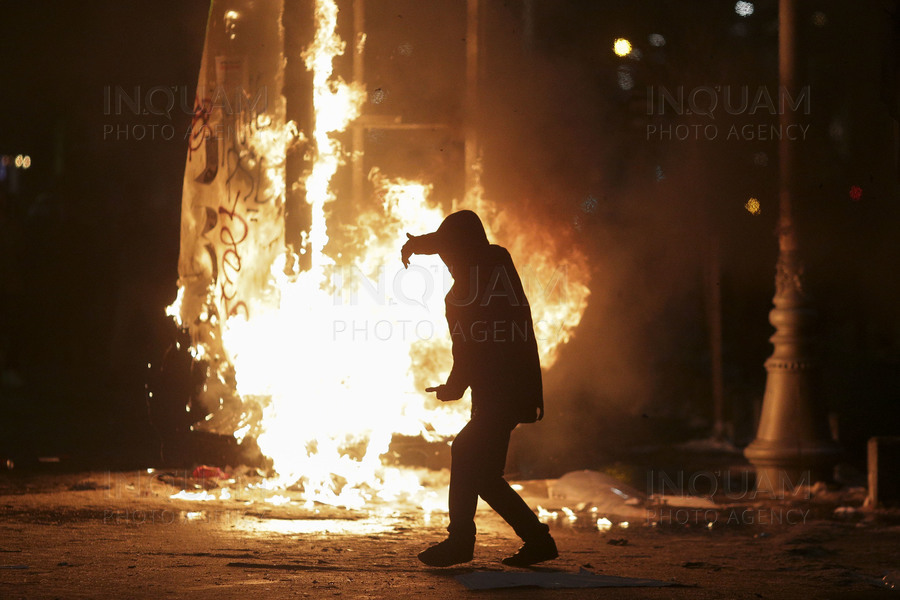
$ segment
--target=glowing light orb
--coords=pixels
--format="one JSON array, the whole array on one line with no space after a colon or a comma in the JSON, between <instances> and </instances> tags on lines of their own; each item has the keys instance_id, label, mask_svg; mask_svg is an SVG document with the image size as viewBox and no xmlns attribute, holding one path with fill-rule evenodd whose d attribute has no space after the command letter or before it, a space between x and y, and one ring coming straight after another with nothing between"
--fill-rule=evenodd
<instances>
[{"instance_id":1,"label":"glowing light orb","mask_svg":"<svg viewBox=\"0 0 900 600\"><path fill-rule=\"evenodd\" d=\"M742 17L747 17L753 14L755 10L755 6L752 2L742 1L738 1L735 5L735 13Z\"/></svg>"},{"instance_id":2,"label":"glowing light orb","mask_svg":"<svg viewBox=\"0 0 900 600\"><path fill-rule=\"evenodd\" d=\"M761 207L759 201L755 197L751 197L744 206L747 211L754 215L758 215L761 214Z\"/></svg>"},{"instance_id":3,"label":"glowing light orb","mask_svg":"<svg viewBox=\"0 0 900 600\"><path fill-rule=\"evenodd\" d=\"M633 48L631 42L624 38L617 38L614 42L613 50L617 56L623 57L629 55L632 51Z\"/></svg>"}]
</instances>

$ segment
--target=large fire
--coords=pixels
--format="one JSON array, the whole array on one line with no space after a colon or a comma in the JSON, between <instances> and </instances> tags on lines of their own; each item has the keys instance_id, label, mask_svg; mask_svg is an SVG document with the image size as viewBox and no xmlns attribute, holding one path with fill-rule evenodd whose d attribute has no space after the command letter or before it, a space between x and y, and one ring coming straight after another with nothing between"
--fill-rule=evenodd
<instances>
[{"instance_id":1,"label":"large fire","mask_svg":"<svg viewBox=\"0 0 900 600\"><path fill-rule=\"evenodd\" d=\"M316 0L316 38L301 58L313 77L314 124L307 131L286 120L283 96L269 92L265 110L215 101L233 93L254 78L279 91L285 62L281 51L255 49L256 54L230 55L214 47L217 39L239 41L241 28L260 35L280 36L281 3L270 0L245 13L213 3L198 92L197 110L185 176L179 294L167 313L191 333L193 356L207 366L207 381L196 403L207 413L203 427L238 438L253 436L277 473L270 487L298 486L306 500L355 508L375 497L390 499L421 490L417 474L385 465L382 460L395 434L441 440L458 431L468 417L467 401L442 405L422 390L445 380L451 363L442 299L452 280L439 258L416 256L409 270L402 269L399 251L407 232L418 234L435 230L447 212L430 200L429 182L393 178L374 168L368 176L379 207L362 215L351 230L354 248L365 248L361 254L334 250L329 243L329 208L336 199L332 179L347 157L338 137L360 114L367 94L359 84L348 84L333 74L333 61L346 46L336 33L339 8L334 0ZM477 185L458 203L481 214L491 240L507 247L516 259L531 303L543 366L548 369L580 321L588 296L586 264L578 252L557 246L552 233L494 206ZM301 185L312 216L302 252L307 269L285 245L284 220L286 189ZM306 142L313 166L301 181L287 181L285 163L290 146Z\"/></svg>"}]
</instances>

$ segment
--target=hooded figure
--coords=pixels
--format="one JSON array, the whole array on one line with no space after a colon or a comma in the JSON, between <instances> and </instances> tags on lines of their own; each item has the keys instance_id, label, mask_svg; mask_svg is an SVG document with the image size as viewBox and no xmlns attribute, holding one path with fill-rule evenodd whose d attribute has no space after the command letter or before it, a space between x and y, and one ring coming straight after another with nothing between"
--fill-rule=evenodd
<instances>
[{"instance_id":1,"label":"hooded figure","mask_svg":"<svg viewBox=\"0 0 900 600\"><path fill-rule=\"evenodd\" d=\"M449 215L435 232L419 236L407 234L408 240L401 250L401 259L406 267L412 254L439 254L455 281L445 298L446 314L452 342L453 366L445 384L425 389L442 401L458 400L469 387L472 391L472 419L456 437L451 447L450 522L448 539L420 553L419 559L432 566L447 566L472 560L475 537L475 511L479 495L510 524L525 543L517 553L503 561L507 565L524 566L558 557L557 549L548 529L503 478L510 433L520 423L529 423L543 418L543 404L541 372L531 313L518 273L507 250L489 243L479 217L472 211L464 210Z\"/></svg>"},{"instance_id":2,"label":"hooded figure","mask_svg":"<svg viewBox=\"0 0 900 600\"><path fill-rule=\"evenodd\" d=\"M408 254L438 254L449 269L454 279L454 284L445 299L446 314L452 342L453 367L446 383L437 390L439 400L458 400L467 388L471 387L473 399L472 410L473 416L485 413L499 419L510 419L518 423L535 422L543 417L542 379L530 308L518 274L508 251L501 246L489 244L481 221L473 211L464 210L448 215L436 232L420 236L410 236L402 256L404 264L408 264Z\"/></svg>"}]
</instances>

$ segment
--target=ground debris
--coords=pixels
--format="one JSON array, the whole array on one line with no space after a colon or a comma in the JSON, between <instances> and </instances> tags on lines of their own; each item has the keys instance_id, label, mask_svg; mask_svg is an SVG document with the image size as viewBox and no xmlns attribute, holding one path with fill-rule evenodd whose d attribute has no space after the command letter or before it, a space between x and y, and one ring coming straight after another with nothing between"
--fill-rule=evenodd
<instances>
[{"instance_id":1,"label":"ground debris","mask_svg":"<svg viewBox=\"0 0 900 600\"><path fill-rule=\"evenodd\" d=\"M188 477L167 472L157 475L157 479L163 483L182 490L215 489L219 487L218 483L214 480L209 478L200 478Z\"/></svg>"},{"instance_id":2,"label":"ground debris","mask_svg":"<svg viewBox=\"0 0 900 600\"><path fill-rule=\"evenodd\" d=\"M105 490L109 490L111 486L103 484L99 484L94 481L88 480L82 480L70 486L70 491L84 491Z\"/></svg>"}]
</instances>

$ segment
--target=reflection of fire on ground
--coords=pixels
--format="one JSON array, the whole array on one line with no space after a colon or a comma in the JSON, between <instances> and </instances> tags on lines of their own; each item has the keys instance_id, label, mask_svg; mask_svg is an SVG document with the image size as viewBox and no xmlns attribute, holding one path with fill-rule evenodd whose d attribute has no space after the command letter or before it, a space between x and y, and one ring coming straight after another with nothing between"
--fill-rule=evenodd
<instances>
[{"instance_id":1,"label":"reflection of fire on ground","mask_svg":"<svg viewBox=\"0 0 900 600\"><path fill-rule=\"evenodd\" d=\"M420 390L445 380L450 367L449 338L443 316L443 299L451 280L437 257L418 257L407 272L398 259L405 232L422 233L435 230L447 212L430 199L431 183L393 177L375 168L368 175L375 209L360 215L351 228L335 220L329 206L338 199L333 180L348 156L338 137L361 112L367 93L361 83L349 84L333 73L333 61L347 46L336 34L338 7L335 0L317 0L315 38L302 57L313 83L314 124L288 122L281 90L285 75L281 1L247 3L213 1L201 68L193 129L184 182L178 297L167 313L191 333L190 353L207 369L203 391L186 409L205 415L197 428L255 440L278 476L259 485L299 490L304 500L357 509L373 499L426 498L420 471L393 465L388 450L393 439L443 442L466 422L468 403L442 405ZM578 252L561 246L542 225L498 208L475 185L457 205L474 209L485 221L490 239L507 247L518 264L530 300L544 368L553 366L558 348L570 338L587 304L587 264ZM311 217L300 247L287 246L285 236L285 194L302 189ZM311 166L298 181L288 181L286 165L289 150L303 146ZM334 230L348 243L342 249L328 243ZM219 138L214 131L236 131L236 135ZM364 36L354 51L363 51Z\"/></svg>"},{"instance_id":2,"label":"reflection of fire on ground","mask_svg":"<svg viewBox=\"0 0 900 600\"><path fill-rule=\"evenodd\" d=\"M159 472L149 469L142 485L159 497L161 484L183 490L167 497L174 501L203 501L205 509L188 513L185 518L207 520L230 511L229 524L253 532L308 533L316 532L341 533L361 533L360 528L389 526L388 521L410 513L427 525L441 525L447 512L448 471L416 471L421 489L415 496L407 493L370 499L364 507L348 508L312 502L298 486L279 487L277 483L244 467L231 474L207 467L199 467L191 473ZM594 471L570 472L559 479L518 481L512 485L528 504L535 507L540 519L551 526L605 532L627 529L632 525L649 525L654 515L661 514L660 508L716 507L709 499L674 496L648 503L643 493L606 474ZM479 501L479 511L492 512L483 501ZM117 487L107 479L107 489ZM136 488L132 484L127 488L132 491Z\"/></svg>"}]
</instances>

